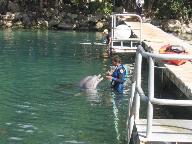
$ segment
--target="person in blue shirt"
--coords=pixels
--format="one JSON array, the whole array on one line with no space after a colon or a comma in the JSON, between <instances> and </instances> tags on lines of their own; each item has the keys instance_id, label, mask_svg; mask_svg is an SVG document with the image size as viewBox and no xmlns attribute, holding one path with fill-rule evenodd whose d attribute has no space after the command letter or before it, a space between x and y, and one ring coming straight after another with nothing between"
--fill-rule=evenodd
<instances>
[{"instance_id":1,"label":"person in blue shirt","mask_svg":"<svg viewBox=\"0 0 192 144\"><path fill-rule=\"evenodd\" d=\"M114 67L115 65L115 67L114 71L110 71L110 73L108 70L106 78L109 80L111 80L111 87L119 94L123 94L124 88L124 83L126 80L126 72L127 74L125 67L121 64L121 60L119 56L117 55L112 58L112 63Z\"/></svg>"}]
</instances>

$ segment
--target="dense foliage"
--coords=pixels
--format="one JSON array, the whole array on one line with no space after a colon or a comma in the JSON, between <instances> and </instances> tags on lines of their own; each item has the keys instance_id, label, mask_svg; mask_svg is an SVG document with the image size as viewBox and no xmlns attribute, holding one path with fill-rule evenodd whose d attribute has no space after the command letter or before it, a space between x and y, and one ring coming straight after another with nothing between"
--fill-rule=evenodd
<instances>
[{"instance_id":1,"label":"dense foliage","mask_svg":"<svg viewBox=\"0 0 192 144\"><path fill-rule=\"evenodd\" d=\"M175 19L188 19L192 17L192 1L190 0L157 0L159 1L155 1L153 7L152 12L153 10L158 18Z\"/></svg>"},{"instance_id":2,"label":"dense foliage","mask_svg":"<svg viewBox=\"0 0 192 144\"><path fill-rule=\"evenodd\" d=\"M20 11L40 11L44 8L57 8L57 9L61 8L65 5L70 5L71 7L71 11L76 11L78 8L77 12L82 11L85 13L97 13L110 14L115 8L116 7L120 7L120 6L124 7L127 11L135 11L135 0L97 0L93 1L89 0L0 0L0 14L5 14L8 10L9 12L8 4L9 2L13 2L18 4ZM148 16L154 16L159 18L163 18L170 19L170 18L177 19L190 19L192 16L192 0L145 0L145 3L143 7L144 9L144 13Z\"/></svg>"}]
</instances>

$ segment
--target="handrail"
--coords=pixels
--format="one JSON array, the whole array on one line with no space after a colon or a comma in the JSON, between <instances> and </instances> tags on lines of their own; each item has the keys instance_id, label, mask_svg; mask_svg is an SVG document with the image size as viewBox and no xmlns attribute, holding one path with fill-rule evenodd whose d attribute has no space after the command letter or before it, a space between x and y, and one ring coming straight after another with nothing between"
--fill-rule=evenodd
<instances>
[{"instance_id":1,"label":"handrail","mask_svg":"<svg viewBox=\"0 0 192 144\"><path fill-rule=\"evenodd\" d=\"M147 97L144 93L142 88L140 87L136 87L138 93L139 93L141 100L146 101L144 102L149 101L153 104L162 105L178 106L192 106L192 100L180 100L166 99L150 98Z\"/></svg>"},{"instance_id":2,"label":"handrail","mask_svg":"<svg viewBox=\"0 0 192 144\"><path fill-rule=\"evenodd\" d=\"M131 104L129 104L129 119L128 124L131 124L127 127L129 128L128 133L129 140L130 140L133 127L134 120L139 120L140 98L141 99L148 103L147 118L147 131L146 138L149 138L152 132L153 108L154 103L155 104L159 105L184 106L192 106L192 100L179 100L167 99L163 99L155 98L154 95L154 69L155 67L154 62L157 59L165 60L178 59L192 60L192 55L185 55L179 54L181 55L175 54L158 54L147 52L145 52L145 51L141 45L140 44L137 48L136 55L136 59L135 66L134 70L136 75L133 75L132 84L131 101L130 99ZM146 96L141 86L141 75L142 63L142 59L143 57L148 59L149 67L148 86L148 96Z\"/></svg>"}]
</instances>

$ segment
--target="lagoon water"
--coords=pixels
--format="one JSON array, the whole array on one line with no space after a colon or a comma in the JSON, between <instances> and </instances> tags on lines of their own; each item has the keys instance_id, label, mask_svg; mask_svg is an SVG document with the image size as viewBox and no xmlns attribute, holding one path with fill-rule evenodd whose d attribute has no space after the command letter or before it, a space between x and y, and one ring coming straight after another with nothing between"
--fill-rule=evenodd
<instances>
[{"instance_id":1,"label":"lagoon water","mask_svg":"<svg viewBox=\"0 0 192 144\"><path fill-rule=\"evenodd\" d=\"M98 33L90 32L56 31L5 30L0 31L0 122L0 143L3 144L11 143L26 144L89 144L126 144L126 138L127 103L130 95L127 93L119 103L114 99L107 80L102 81L99 85L96 93L90 93L80 89L76 85L81 79L88 75L103 74L107 71L110 65L110 58L103 58L104 49L100 46L80 45L81 42L94 42L98 37ZM122 60L132 66L135 58L129 58L125 56Z\"/></svg>"}]
</instances>

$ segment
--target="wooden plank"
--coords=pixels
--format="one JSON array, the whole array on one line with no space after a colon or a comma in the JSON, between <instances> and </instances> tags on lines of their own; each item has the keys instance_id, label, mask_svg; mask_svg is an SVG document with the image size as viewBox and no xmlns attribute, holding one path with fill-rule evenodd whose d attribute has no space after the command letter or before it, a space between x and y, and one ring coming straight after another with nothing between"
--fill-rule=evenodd
<instances>
[{"instance_id":1,"label":"wooden plank","mask_svg":"<svg viewBox=\"0 0 192 144\"><path fill-rule=\"evenodd\" d=\"M146 119L141 119L137 121L136 122L136 126L139 138L141 142L152 142L150 141L157 142L163 141L166 142L192 142L192 120L171 119L153 119L153 122L152 133L148 139L146 137L146 129L147 123Z\"/></svg>"}]
</instances>

